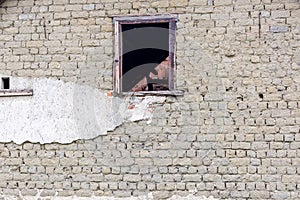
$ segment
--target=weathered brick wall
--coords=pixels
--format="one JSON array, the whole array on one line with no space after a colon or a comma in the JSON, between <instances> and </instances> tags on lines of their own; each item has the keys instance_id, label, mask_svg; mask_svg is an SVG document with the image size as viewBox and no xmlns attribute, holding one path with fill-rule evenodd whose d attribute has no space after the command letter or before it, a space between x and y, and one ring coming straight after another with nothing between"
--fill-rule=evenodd
<instances>
[{"instance_id":1,"label":"weathered brick wall","mask_svg":"<svg viewBox=\"0 0 300 200\"><path fill-rule=\"evenodd\" d=\"M7 0L0 7L0 74L25 77L49 77L96 86L104 92L112 90L113 37L112 17L116 15L136 15L178 13L179 19L177 24L176 39L177 88L186 92L183 97L166 97L164 102L160 102L154 105L154 115L150 125L143 121L135 123L126 123L107 135L90 140L79 141L66 145L56 143L43 145L28 143L17 145L13 143L0 143L0 193L6 195L26 195L33 196L40 192L40 196L92 196L139 196L152 192L158 200L175 194L186 195L192 190L197 195L212 195L216 198L251 199L300 199L300 34L300 4L298 0L163 0L156 1L88 0Z\"/></svg>"}]
</instances>

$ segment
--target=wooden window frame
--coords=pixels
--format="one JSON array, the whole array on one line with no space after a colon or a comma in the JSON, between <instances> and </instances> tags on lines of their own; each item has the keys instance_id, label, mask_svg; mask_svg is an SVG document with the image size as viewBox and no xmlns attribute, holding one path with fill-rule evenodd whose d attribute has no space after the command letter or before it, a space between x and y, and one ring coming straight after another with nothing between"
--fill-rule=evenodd
<instances>
[{"instance_id":1,"label":"wooden window frame","mask_svg":"<svg viewBox=\"0 0 300 200\"><path fill-rule=\"evenodd\" d=\"M182 95L182 91L175 91L175 73L176 71L175 60L176 28L176 24L178 17L177 15L158 15L154 16L135 16L115 17L113 18L114 28L114 68L113 72L114 86L114 95L133 95L137 96L152 95ZM145 24L147 23L169 23L169 54L170 60L169 83L169 90L155 91L150 91L128 92L123 92L122 89L122 80L121 82L122 74L122 41L121 26L124 24Z\"/></svg>"}]
</instances>

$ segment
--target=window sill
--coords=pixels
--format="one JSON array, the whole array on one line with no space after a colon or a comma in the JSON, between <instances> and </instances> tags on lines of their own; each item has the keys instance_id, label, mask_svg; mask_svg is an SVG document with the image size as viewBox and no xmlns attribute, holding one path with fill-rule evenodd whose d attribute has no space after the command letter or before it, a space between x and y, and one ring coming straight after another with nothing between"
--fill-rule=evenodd
<instances>
[{"instance_id":1,"label":"window sill","mask_svg":"<svg viewBox=\"0 0 300 200\"><path fill-rule=\"evenodd\" d=\"M118 94L116 92L114 96L183 96L184 94L184 92L179 90L175 90L173 91L149 91L133 92L123 92L122 94Z\"/></svg>"},{"instance_id":2,"label":"window sill","mask_svg":"<svg viewBox=\"0 0 300 200\"><path fill-rule=\"evenodd\" d=\"M7 97L22 96L33 96L33 90L11 90L1 89L0 92L0 97Z\"/></svg>"}]
</instances>

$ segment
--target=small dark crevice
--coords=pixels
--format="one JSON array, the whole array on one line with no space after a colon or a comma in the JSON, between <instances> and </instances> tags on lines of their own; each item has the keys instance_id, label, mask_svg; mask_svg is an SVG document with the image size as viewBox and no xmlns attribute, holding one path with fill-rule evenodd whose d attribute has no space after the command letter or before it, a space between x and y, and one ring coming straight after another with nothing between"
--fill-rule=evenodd
<instances>
[{"instance_id":1,"label":"small dark crevice","mask_svg":"<svg viewBox=\"0 0 300 200\"><path fill-rule=\"evenodd\" d=\"M207 3L207 5L212 6L214 6L214 0L208 0Z\"/></svg>"},{"instance_id":2,"label":"small dark crevice","mask_svg":"<svg viewBox=\"0 0 300 200\"><path fill-rule=\"evenodd\" d=\"M263 94L261 93L259 93L259 98L263 99Z\"/></svg>"},{"instance_id":3,"label":"small dark crevice","mask_svg":"<svg viewBox=\"0 0 300 200\"><path fill-rule=\"evenodd\" d=\"M47 31L46 20L44 16L43 19L43 23L44 35L45 39L48 39L48 35Z\"/></svg>"},{"instance_id":4,"label":"small dark crevice","mask_svg":"<svg viewBox=\"0 0 300 200\"><path fill-rule=\"evenodd\" d=\"M239 100L244 101L244 100L243 96L240 96L236 98Z\"/></svg>"},{"instance_id":5,"label":"small dark crevice","mask_svg":"<svg viewBox=\"0 0 300 200\"><path fill-rule=\"evenodd\" d=\"M4 1L6 0L0 0L0 6Z\"/></svg>"},{"instance_id":6,"label":"small dark crevice","mask_svg":"<svg viewBox=\"0 0 300 200\"><path fill-rule=\"evenodd\" d=\"M226 88L226 91L230 91L234 88L233 87L230 87Z\"/></svg>"},{"instance_id":7,"label":"small dark crevice","mask_svg":"<svg viewBox=\"0 0 300 200\"><path fill-rule=\"evenodd\" d=\"M279 88L276 90L279 92L284 90L285 89Z\"/></svg>"},{"instance_id":8,"label":"small dark crevice","mask_svg":"<svg viewBox=\"0 0 300 200\"><path fill-rule=\"evenodd\" d=\"M193 27L198 27L199 21L200 20L195 20L193 23Z\"/></svg>"},{"instance_id":9,"label":"small dark crevice","mask_svg":"<svg viewBox=\"0 0 300 200\"><path fill-rule=\"evenodd\" d=\"M259 28L258 33L258 37L261 38L261 12L259 12L258 21L258 30Z\"/></svg>"},{"instance_id":10,"label":"small dark crevice","mask_svg":"<svg viewBox=\"0 0 300 200\"><path fill-rule=\"evenodd\" d=\"M9 77L3 77L2 80L2 88L0 89L10 89L10 81Z\"/></svg>"}]
</instances>

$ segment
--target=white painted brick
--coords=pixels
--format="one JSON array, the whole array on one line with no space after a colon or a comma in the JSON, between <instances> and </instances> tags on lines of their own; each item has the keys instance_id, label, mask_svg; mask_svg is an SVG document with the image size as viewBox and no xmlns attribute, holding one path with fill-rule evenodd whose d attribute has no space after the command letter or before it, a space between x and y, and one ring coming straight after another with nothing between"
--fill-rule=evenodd
<instances>
[{"instance_id":1,"label":"white painted brick","mask_svg":"<svg viewBox=\"0 0 300 200\"><path fill-rule=\"evenodd\" d=\"M30 20L35 19L36 15L32 13L30 14L20 14L19 17L20 20Z\"/></svg>"},{"instance_id":2,"label":"white painted brick","mask_svg":"<svg viewBox=\"0 0 300 200\"><path fill-rule=\"evenodd\" d=\"M83 10L89 10L87 11L91 10L94 10L95 8L95 4L89 4L87 5L83 5Z\"/></svg>"}]
</instances>

